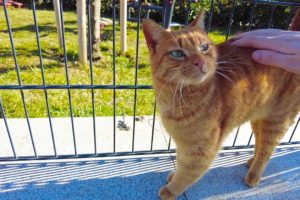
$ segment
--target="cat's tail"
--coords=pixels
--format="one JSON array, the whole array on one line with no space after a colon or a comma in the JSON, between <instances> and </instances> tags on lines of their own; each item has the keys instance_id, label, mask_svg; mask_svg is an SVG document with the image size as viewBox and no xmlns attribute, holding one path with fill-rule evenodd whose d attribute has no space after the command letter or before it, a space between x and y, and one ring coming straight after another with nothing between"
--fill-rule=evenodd
<instances>
[{"instance_id":1,"label":"cat's tail","mask_svg":"<svg viewBox=\"0 0 300 200\"><path fill-rule=\"evenodd\" d=\"M290 28L289 29L289 30L294 31L300 31L300 8L298 8L298 9L295 16L293 17Z\"/></svg>"}]
</instances>

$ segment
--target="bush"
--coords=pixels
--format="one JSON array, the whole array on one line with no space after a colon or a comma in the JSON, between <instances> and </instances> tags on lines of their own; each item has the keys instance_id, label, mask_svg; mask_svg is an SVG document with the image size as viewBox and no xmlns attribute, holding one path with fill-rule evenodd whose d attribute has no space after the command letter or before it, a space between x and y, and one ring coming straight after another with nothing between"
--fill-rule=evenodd
<instances>
[{"instance_id":1,"label":"bush","mask_svg":"<svg viewBox=\"0 0 300 200\"><path fill-rule=\"evenodd\" d=\"M282 6L278 6L273 8L272 5L262 4L257 4L255 10L253 20L251 25L251 29L271 27L285 29L287 28L292 16L294 15L290 7ZM229 19L231 13L233 0L214 0L213 15L211 23L211 28L217 27L221 29L226 29L228 25ZM236 31L245 30L249 30L249 25L250 15L253 8L253 4L247 2L237 1L234 9L234 13L232 21L232 29L235 29ZM200 9L206 9L206 20L208 20L211 7L211 0L202 0L197 3L191 3L191 10L189 18L189 22L197 16ZM175 5L173 20L177 22L184 23L185 21L187 7L187 3L182 3L182 0L181 2L177 1ZM300 2L300 0L290 0L290 2ZM275 8L272 21L271 19L272 11Z\"/></svg>"},{"instance_id":2,"label":"bush","mask_svg":"<svg viewBox=\"0 0 300 200\"><path fill-rule=\"evenodd\" d=\"M232 5L233 0L214 0L214 4L213 15L211 23L211 28L217 27L221 29L226 29L228 25L228 22L231 11ZM238 30L246 30L250 27L248 23L250 18L250 14L252 10L253 4L248 2L237 1L234 11L234 15L232 24L232 28ZM270 20L270 16L272 12L272 6L263 4L257 4L254 14L253 22L251 26L252 29L268 27ZM286 29L290 21L291 11L291 7L277 6L273 14L273 18L272 22L271 27L281 28ZM211 5L211 0L195 0L191 5L191 11L189 17L189 21L193 20L197 15L200 9L206 9L206 20L208 17ZM184 24L186 20L187 0L177 0L175 4L173 19L175 21ZM101 0L101 11L102 15L111 16L112 14L112 0ZM38 8L53 9L52 0L36 0L36 4ZM64 10L76 10L76 0L63 0ZM162 20L162 16L156 12L150 12L150 18L154 19L159 22ZM151 3L156 5L163 6L164 0L144 0L144 2ZM23 3L29 7L31 7L32 0L17 0ZM283 1L296 2L300 2L300 0L285 0ZM117 9L116 13L117 17L119 12Z\"/></svg>"}]
</instances>

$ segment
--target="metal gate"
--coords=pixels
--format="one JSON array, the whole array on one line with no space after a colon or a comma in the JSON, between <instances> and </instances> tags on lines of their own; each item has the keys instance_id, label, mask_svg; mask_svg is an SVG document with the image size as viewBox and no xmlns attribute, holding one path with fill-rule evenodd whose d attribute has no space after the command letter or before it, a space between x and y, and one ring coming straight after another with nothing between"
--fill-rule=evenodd
<instances>
[{"instance_id":1,"label":"metal gate","mask_svg":"<svg viewBox=\"0 0 300 200\"><path fill-rule=\"evenodd\" d=\"M155 131L159 130L163 133L163 128L161 128L157 119L156 104L154 98L152 103L148 105L153 110L152 115L145 117L146 118L137 116L137 107L138 91L143 90L152 90L151 84L138 84L138 78L140 45L140 34L141 12L151 8L144 5L142 1L137 1L135 9L137 14L136 27L136 47L134 63L134 84L116 84L116 58L118 57L116 47L116 35L117 13L118 5L116 1L112 1L112 69L111 84L95 84L93 72L94 67L91 55L89 58L90 84L71 84L69 76L68 53L65 36L63 0L60 1L61 26L62 30L63 46L63 56L66 84L47 84L42 54L43 50L40 44L40 34L38 21L36 13L36 8L35 1L33 0L31 6L33 17L33 24L36 36L37 54L39 58L40 70L42 79L40 84L27 85L22 83L21 72L18 62L18 50L15 46L14 39L14 33L10 21L10 11L7 6L7 1L3 0L3 9L9 37L11 49L11 56L14 60L15 70L17 78L17 84L6 84L0 85L0 91L18 91L20 94L25 118L21 119L10 119L6 114L5 102L0 101L1 125L1 130L5 132L6 141L1 141L0 149L5 147L10 148L9 155L0 155L0 161L16 160L39 159L78 158L104 156L147 154L175 152L174 145L169 137L163 134L164 146L155 149L156 142L162 139L156 139ZM262 6L269 10L269 14L265 28L273 27L273 21L276 9L281 8L285 8L289 14L285 20L289 22L296 10L300 6L300 2L252 0L232 0L230 12L227 14L228 20L226 31L224 33L226 40L230 35L235 16L241 14L237 7L243 5L250 7L250 12L242 15L247 15L248 26L244 30L251 30L253 22L256 16L256 11ZM72 150L67 153L62 153L58 152L58 140L52 123L58 119L53 118L48 93L52 90L66 91L70 115L66 118L62 119L63 123L67 120L70 124L71 135L68 144ZM84 124L90 126L91 131L89 136L86 135L80 138L88 137L92 138L88 146L80 147L93 149L89 152L84 154L79 148L79 143L78 134L83 129L77 130L76 123L81 120L74 117L73 108L72 90L85 91L89 91L91 96L91 103L92 115L84 119L89 120L91 123L81 122ZM40 153L37 146L45 136L39 136L40 139L36 138L34 132L39 132L39 130L33 130L33 126L41 121L31 118L28 109L26 92L41 91L44 97L47 114L47 128L49 133L46 145L43 141L39 146L48 145L51 149L51 153L47 155ZM117 115L117 111L116 92L130 89L133 93L133 116L126 117L130 122L131 129L126 132L130 139L125 140L131 148L125 150L118 150L118 147L122 141L118 141L118 128L125 124L121 117ZM112 91L112 105L113 113L110 117L110 130L104 130L102 125L99 125L95 110L96 104L96 100L95 91L103 91L105 90ZM185 17L180 23L184 25L188 24L191 7L202 3L195 1L171 1L165 0L163 6L159 9L164 27L168 27L172 26L172 13L178 4L183 4L186 6ZM17 142L11 127L19 123L18 120L25 122L28 135L27 145L31 148L28 154L24 155L18 152ZM237 128L223 148L230 149L248 148L253 147L252 139L253 133L249 132L247 138L243 143L237 144L243 128ZM143 120L147 120L149 134L146 139L138 139L147 143L146 148L138 148L137 133L136 126ZM287 136L282 142L282 144L299 144L300 140L298 136L300 132L297 128L300 118L291 128ZM210 5L207 21L208 32L215 28L218 24L213 25L214 13L215 9L218 9L217 2L213 0L207 5ZM88 27L88 47L89 55L92 54L91 39L91 1L87 0L88 7L87 11ZM110 135L109 151L100 151L98 146L105 145L105 140L101 140L99 136L104 133ZM19 144L20 147L26 144ZM284 26L288 27L288 22Z\"/></svg>"}]
</instances>

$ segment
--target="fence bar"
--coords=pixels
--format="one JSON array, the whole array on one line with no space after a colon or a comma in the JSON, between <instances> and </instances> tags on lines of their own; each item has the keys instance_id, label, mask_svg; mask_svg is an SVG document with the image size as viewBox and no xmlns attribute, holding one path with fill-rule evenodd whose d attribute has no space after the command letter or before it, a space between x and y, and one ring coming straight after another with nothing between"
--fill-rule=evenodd
<instances>
[{"instance_id":1,"label":"fence bar","mask_svg":"<svg viewBox=\"0 0 300 200\"><path fill-rule=\"evenodd\" d=\"M232 147L234 147L239 133L240 127L238 127L238 128L235 135L234 141Z\"/></svg>"},{"instance_id":2,"label":"fence bar","mask_svg":"<svg viewBox=\"0 0 300 200\"><path fill-rule=\"evenodd\" d=\"M127 152L107 153L100 153L96 155L94 154L81 154L77 156L71 155L60 155L56 157L50 156L41 156L37 157L25 156L18 157L17 159L10 157L2 157L0 158L0 162L5 161L17 161L36 160L42 160L59 159L63 159L82 158L89 158L102 157L121 156L143 155L163 154L170 153L175 153L176 151L175 149L171 149L169 150L163 150L143 151ZM254 147L254 145L251 145L247 146L239 146L231 147L231 146L221 148L224 150L246 149L249 149ZM281 145L296 145L300 144L300 142L284 143L285 142L278 144ZM298 149L297 146L296 149Z\"/></svg>"},{"instance_id":3,"label":"fence bar","mask_svg":"<svg viewBox=\"0 0 300 200\"><path fill-rule=\"evenodd\" d=\"M252 23L253 23L254 15L256 7L257 4L255 2L252 6L250 14L250 17L248 22L249 24L248 31L252 30L251 29Z\"/></svg>"},{"instance_id":4,"label":"fence bar","mask_svg":"<svg viewBox=\"0 0 300 200\"><path fill-rule=\"evenodd\" d=\"M113 0L113 85L115 88L116 84L116 58L115 60L116 54L116 28L115 26L116 22L115 17L116 19L116 4L115 0ZM113 116L114 114L113 123L113 153L116 154L116 90L114 87L113 92Z\"/></svg>"},{"instance_id":5,"label":"fence bar","mask_svg":"<svg viewBox=\"0 0 300 200\"><path fill-rule=\"evenodd\" d=\"M233 0L232 4L231 11L229 19L228 26L226 34L226 41L228 39L230 32L230 31L232 24L233 20L232 22L235 7L236 5L236 0Z\"/></svg>"},{"instance_id":6,"label":"fence bar","mask_svg":"<svg viewBox=\"0 0 300 200\"><path fill-rule=\"evenodd\" d=\"M274 1L258 0L240 0L240 2L244 2L255 3L260 4L273 5L288 6L300 6L300 3L296 2L290 2L278 1Z\"/></svg>"},{"instance_id":7,"label":"fence bar","mask_svg":"<svg viewBox=\"0 0 300 200\"><path fill-rule=\"evenodd\" d=\"M67 85L70 86L69 78L68 67L67 51L66 47L65 36L64 22L63 9L63 0L60 0L60 4L61 8L60 9L62 32L63 45L64 55L65 70L66 76ZM77 155L77 151L76 140L75 133L74 120L73 116L72 101L70 90L69 88L68 91L68 96L70 111L71 122L72 128L73 139L74 151L76 157Z\"/></svg>"},{"instance_id":8,"label":"fence bar","mask_svg":"<svg viewBox=\"0 0 300 200\"><path fill-rule=\"evenodd\" d=\"M39 59L41 70L43 86L45 86L46 85L44 69L42 58L42 55L40 43L39 29L37 24L36 9L35 4L35 0L32 0L33 15L34 19L35 28L37 43ZM52 142L53 147L55 156L57 156L57 154L55 142L53 130L51 115L50 110L47 91L45 88L44 90L45 99L46 103L47 111L49 122L50 129Z\"/></svg>"},{"instance_id":9,"label":"fence bar","mask_svg":"<svg viewBox=\"0 0 300 200\"><path fill-rule=\"evenodd\" d=\"M90 80L91 86L94 86L94 75L93 70L92 51L91 33L91 2L92 1L88 0L88 21L88 44L89 56L90 74ZM92 101L93 119L93 130L94 148L95 156L97 153L97 146L96 129L95 112L95 103L94 88L91 89Z\"/></svg>"},{"instance_id":10,"label":"fence bar","mask_svg":"<svg viewBox=\"0 0 300 200\"><path fill-rule=\"evenodd\" d=\"M89 85L44 85L46 86L38 85L0 85L0 90L29 90L42 89L40 90L47 89L56 89L54 90L61 89L151 89L154 88L150 85L136 85L138 86L132 85L93 85L95 86Z\"/></svg>"},{"instance_id":11,"label":"fence bar","mask_svg":"<svg viewBox=\"0 0 300 200\"><path fill-rule=\"evenodd\" d=\"M38 158L29 156L26 156L18 157L17 160L11 157L2 157L0 158L0 162L5 161L17 161L36 160L42 160L59 159L70 159L77 158L75 159L82 158L90 158L103 157L122 156L144 155L163 154L168 154L177 152L174 150L176 149L173 149L169 150L161 150L145 151L126 152L106 153L98 153L97 155L93 154L79 154L78 156L70 155L60 155L56 157L50 156L39 156Z\"/></svg>"},{"instance_id":12,"label":"fence bar","mask_svg":"<svg viewBox=\"0 0 300 200\"><path fill-rule=\"evenodd\" d=\"M164 16L163 21L164 19L163 24L163 28L168 29L170 28L172 21L172 16L174 8L175 2L175 0L169 1L171 0L164 0L164 10L163 14Z\"/></svg>"},{"instance_id":13,"label":"fence bar","mask_svg":"<svg viewBox=\"0 0 300 200\"><path fill-rule=\"evenodd\" d=\"M187 3L186 17L185 20L185 26L188 26L189 21L189 17L191 9L191 0L188 0Z\"/></svg>"},{"instance_id":14,"label":"fence bar","mask_svg":"<svg viewBox=\"0 0 300 200\"><path fill-rule=\"evenodd\" d=\"M136 35L135 76L134 84L128 85L118 85L116 80L117 76L116 65L117 50L116 43L117 32L116 25L117 21L116 16L116 11L119 1L112 0L113 32L113 61L113 76L112 83L105 85L96 85L94 79L94 68L92 58L92 31L91 0L87 0L88 4L87 13L88 11L88 44L90 71L90 83L83 85L71 85L70 82L66 42L65 41L65 36L63 8L63 0L59 0L60 10L60 14L63 46L66 81L66 85L46 85L45 67L43 61L42 49L41 48L36 6L35 0L31 0L33 11L34 25L36 36L37 47L42 78L42 84L38 85L22 85L20 68L17 59L17 53L14 44L14 40L6 6L7 0L3 3L8 30L16 72L17 73L18 83L14 85L0 85L0 90L20 90L21 96L34 154L30 153L29 155L18 157L16 152L14 139L11 134L5 114L3 105L0 98L0 112L3 112L4 121L13 155L10 154L5 157L1 157L0 161L21 160L35 160L69 158L87 158L111 156L119 156L138 155L168 153L176 152L171 148L172 140L168 135L165 139L166 147L160 150L153 150L155 146L154 142L157 107L155 99L153 106L153 121L149 122L152 126L150 150L142 151L135 150L136 130L136 117L138 113L137 108L138 104L137 102L138 90L143 89L153 89L152 85L138 85L140 29L142 8L149 12L150 7L143 5L144 0L140 0L134 5L138 15L136 19L137 24ZM47 156L38 156L33 136L28 112L25 99L26 90L43 90L45 97L54 153ZM57 155L56 145L52 123L53 119L51 116L51 107L49 103L49 90L58 90L62 89L68 91L68 98L72 128L73 144L75 153L61 155ZM93 115L93 139L94 151L89 154L78 154L75 130L75 124L72 105L72 91L70 91L76 89L83 90L85 89L91 91L91 95ZM97 152L96 116L95 101L95 91L98 89L107 89L113 91L113 152L107 153ZM116 124L117 116L117 108L116 99L118 90L134 90L132 147L125 152L118 152L117 147L117 128ZM290 14L286 17L291 19L295 9L300 6L300 3L258 0L232 0L230 7L226 37L228 40L233 23L233 18L237 11L237 5L245 2L250 9L248 23L249 21L248 31L251 29L255 16L257 17L257 6L262 4L267 5L272 9L268 18L268 28L272 27L273 17L277 14L276 9L277 6L289 6ZM163 18L162 23L164 28L170 28L172 16L175 1L164 0L164 6L158 10L163 13ZM252 148L251 142L254 136L252 132L246 144L242 146L236 145L240 130L239 126L236 131L232 145L222 147L226 150L233 149ZM283 145L300 144L300 141L295 141L294 135L298 133L300 121L299 117L287 142L279 143ZM184 21L185 25L188 25L189 17L193 0L188 0L183 2L187 7L186 14ZM208 19L208 32L212 29L211 24L215 6L214 0L211 0L210 11Z\"/></svg>"},{"instance_id":15,"label":"fence bar","mask_svg":"<svg viewBox=\"0 0 300 200\"><path fill-rule=\"evenodd\" d=\"M17 75L18 81L19 86L23 85L22 84L20 76L20 71L17 60L16 55L15 47L14 44L13 37L12 33L9 19L6 5L6 1L3 1L3 5L6 19L7 26L9 34L10 41L12 50L13 57L14 59L15 67ZM26 118L27 123L30 136L30 140L33 147L34 155L36 158L37 156L36 149L32 134L31 126L30 123L28 113L26 104L23 90L20 90L23 106Z\"/></svg>"},{"instance_id":16,"label":"fence bar","mask_svg":"<svg viewBox=\"0 0 300 200\"><path fill-rule=\"evenodd\" d=\"M253 132L252 131L249 139L249 140L247 144L247 146L249 146L253 136Z\"/></svg>"},{"instance_id":17,"label":"fence bar","mask_svg":"<svg viewBox=\"0 0 300 200\"><path fill-rule=\"evenodd\" d=\"M211 27L211 23L212 17L214 10L214 0L211 0L211 3L210 10L208 24L207 31L209 34Z\"/></svg>"},{"instance_id":18,"label":"fence bar","mask_svg":"<svg viewBox=\"0 0 300 200\"><path fill-rule=\"evenodd\" d=\"M297 129L298 125L300 121L300 117L299 117L294 129L292 133L288 142L289 143L291 143L291 141Z\"/></svg>"},{"instance_id":19,"label":"fence bar","mask_svg":"<svg viewBox=\"0 0 300 200\"><path fill-rule=\"evenodd\" d=\"M138 78L138 70L139 46L140 27L141 9L141 1L139 1L138 10L137 27L137 31L136 48L136 54L135 71L135 81L134 85L137 86ZM133 123L133 127L132 144L132 152L134 152L135 134L135 124L136 112L137 94L137 89L135 89L134 92L134 110Z\"/></svg>"},{"instance_id":20,"label":"fence bar","mask_svg":"<svg viewBox=\"0 0 300 200\"><path fill-rule=\"evenodd\" d=\"M169 137L168 146L168 150L170 150L171 142L171 137Z\"/></svg>"},{"instance_id":21,"label":"fence bar","mask_svg":"<svg viewBox=\"0 0 300 200\"><path fill-rule=\"evenodd\" d=\"M269 19L267 28L270 28L272 26L272 22L274 14L276 7L276 5L272 5L272 9Z\"/></svg>"},{"instance_id":22,"label":"fence bar","mask_svg":"<svg viewBox=\"0 0 300 200\"><path fill-rule=\"evenodd\" d=\"M155 127L156 113L156 100L154 103L153 119L152 128L151 143L150 151L154 150L153 149L153 145L154 135Z\"/></svg>"},{"instance_id":23,"label":"fence bar","mask_svg":"<svg viewBox=\"0 0 300 200\"><path fill-rule=\"evenodd\" d=\"M5 125L8 135L10 143L13 153L15 159L17 159L16 153L15 150L12 139L10 131L8 125L6 117L5 112L2 101L0 98L0 109L2 110L0 110L2 114L4 121Z\"/></svg>"},{"instance_id":24,"label":"fence bar","mask_svg":"<svg viewBox=\"0 0 300 200\"><path fill-rule=\"evenodd\" d=\"M164 3L165 10L164 15L165 15L164 20L163 26L165 29L169 29L171 27L172 19L173 9L174 11L175 0L165 0Z\"/></svg>"}]
</instances>

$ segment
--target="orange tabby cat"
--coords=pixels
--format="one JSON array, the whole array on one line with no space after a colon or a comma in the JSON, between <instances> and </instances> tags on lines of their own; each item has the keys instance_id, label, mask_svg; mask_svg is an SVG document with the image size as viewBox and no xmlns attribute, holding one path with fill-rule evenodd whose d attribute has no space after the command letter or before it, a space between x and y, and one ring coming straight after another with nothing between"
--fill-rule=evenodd
<instances>
[{"instance_id":1,"label":"orange tabby cat","mask_svg":"<svg viewBox=\"0 0 300 200\"><path fill-rule=\"evenodd\" d=\"M174 199L203 176L213 161L225 138L232 129L250 120L255 135L255 152L254 157L248 160L249 170L245 178L246 184L252 187L258 184L270 157L275 147L294 120L300 109L300 75L293 74L282 69L258 64L251 60L251 55L254 49L231 46L228 42L215 46L204 31L204 15L202 11L197 18L187 28L176 31L163 30L159 25L150 20L144 20L143 29L149 49L152 69L153 82L157 100L160 110L160 116L165 128L174 140L177 146L177 171L169 175L167 185L161 188L159 194L162 200Z\"/></svg>"}]
</instances>

